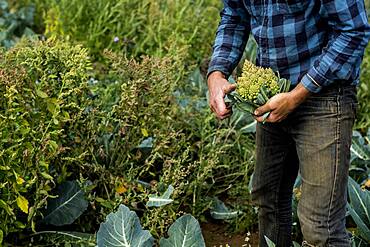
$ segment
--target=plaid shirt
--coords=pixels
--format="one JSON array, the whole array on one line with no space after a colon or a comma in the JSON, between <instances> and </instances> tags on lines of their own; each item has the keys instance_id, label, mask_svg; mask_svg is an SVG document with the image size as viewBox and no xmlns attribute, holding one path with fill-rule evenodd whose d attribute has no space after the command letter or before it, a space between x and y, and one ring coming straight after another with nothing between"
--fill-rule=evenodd
<instances>
[{"instance_id":1,"label":"plaid shirt","mask_svg":"<svg viewBox=\"0 0 370 247\"><path fill-rule=\"evenodd\" d=\"M217 31L212 58L208 71L208 75L213 71L220 71L228 77L237 65L243 53L250 31L258 44L257 64L264 67L271 67L274 71L278 71L281 76L290 80L294 86L300 81L310 92L318 92L324 87L340 80L348 83L357 85L359 81L359 73L364 51L370 37L370 28L363 0L224 0L224 7L221 13L221 20Z\"/></svg>"}]
</instances>

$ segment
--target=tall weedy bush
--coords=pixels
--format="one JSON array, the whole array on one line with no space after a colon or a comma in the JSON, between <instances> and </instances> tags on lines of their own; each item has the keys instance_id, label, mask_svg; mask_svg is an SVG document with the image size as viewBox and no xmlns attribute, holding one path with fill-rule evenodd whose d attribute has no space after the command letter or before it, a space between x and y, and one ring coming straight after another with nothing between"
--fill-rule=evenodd
<instances>
[{"instance_id":1,"label":"tall weedy bush","mask_svg":"<svg viewBox=\"0 0 370 247\"><path fill-rule=\"evenodd\" d=\"M359 100L357 118L355 128L360 130L365 133L370 126L370 110L368 106L369 106L370 102L370 47L369 45L366 49L364 59L361 67L360 84L358 90L358 102Z\"/></svg>"},{"instance_id":2,"label":"tall weedy bush","mask_svg":"<svg viewBox=\"0 0 370 247\"><path fill-rule=\"evenodd\" d=\"M172 0L93 0L89 1L71 0L37 0L36 4L39 13L44 16L47 36L67 36L70 40L82 42L85 46L90 48L93 54L99 56L104 48L108 48L117 52L123 52L138 58L141 54L163 56L167 53L170 46L174 44L178 47L190 46L189 54L185 54L190 60L199 62L210 53L215 29L218 23L218 15L220 2L216 0L186 0L182 1Z\"/></svg>"},{"instance_id":3,"label":"tall weedy bush","mask_svg":"<svg viewBox=\"0 0 370 247\"><path fill-rule=\"evenodd\" d=\"M0 116L0 218L0 233L5 235L29 227L35 228L35 217L39 216L56 183L60 182L70 175L71 167L79 164L83 160L84 150L80 148L79 140L84 122L85 107L87 100L87 82L91 68L87 50L79 46L72 46L65 43L50 40L46 42L32 41L23 41L7 52L0 51Z\"/></svg>"}]
</instances>

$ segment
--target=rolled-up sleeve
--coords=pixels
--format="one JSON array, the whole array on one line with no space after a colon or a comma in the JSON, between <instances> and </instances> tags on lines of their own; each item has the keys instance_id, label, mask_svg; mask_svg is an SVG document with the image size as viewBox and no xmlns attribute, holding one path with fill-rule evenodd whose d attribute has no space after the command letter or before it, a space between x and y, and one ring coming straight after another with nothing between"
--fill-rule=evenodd
<instances>
[{"instance_id":1,"label":"rolled-up sleeve","mask_svg":"<svg viewBox=\"0 0 370 247\"><path fill-rule=\"evenodd\" d=\"M353 73L361 64L363 57L364 50L369 42L370 32L370 28L363 0L323 0L320 14L327 22L333 33L333 37L328 43L327 47L323 49L322 54L316 60L313 65L301 81L308 90L315 93L320 91L322 88L331 84L338 80L349 80Z\"/></svg>"},{"instance_id":2,"label":"rolled-up sleeve","mask_svg":"<svg viewBox=\"0 0 370 247\"><path fill-rule=\"evenodd\" d=\"M220 13L221 19L216 34L212 57L209 66L207 76L214 71L220 71L227 77L230 75L237 65L240 60L245 48L247 40L249 36L250 28L250 16L244 6L243 1L237 0L224 0L224 7Z\"/></svg>"}]
</instances>

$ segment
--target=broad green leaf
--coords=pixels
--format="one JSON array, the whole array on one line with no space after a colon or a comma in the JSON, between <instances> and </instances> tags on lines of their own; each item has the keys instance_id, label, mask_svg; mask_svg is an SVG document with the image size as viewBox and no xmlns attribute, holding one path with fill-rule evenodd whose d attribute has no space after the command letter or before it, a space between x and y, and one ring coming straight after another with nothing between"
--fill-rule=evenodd
<instances>
[{"instance_id":1,"label":"broad green leaf","mask_svg":"<svg viewBox=\"0 0 370 247\"><path fill-rule=\"evenodd\" d=\"M240 97L237 93L233 92L227 95L227 99L230 100L232 105L236 107L237 109L243 112L247 112L248 113L253 114L255 109L258 107L257 105L251 102L247 101Z\"/></svg>"},{"instance_id":2,"label":"broad green leaf","mask_svg":"<svg viewBox=\"0 0 370 247\"><path fill-rule=\"evenodd\" d=\"M352 247L369 247L369 243L368 245L369 242L363 239L359 236L354 235L352 239L351 246Z\"/></svg>"},{"instance_id":3,"label":"broad green leaf","mask_svg":"<svg viewBox=\"0 0 370 247\"><path fill-rule=\"evenodd\" d=\"M28 207L29 203L27 199L24 197L20 195L19 195L16 200L16 202L18 206L24 213L28 214Z\"/></svg>"},{"instance_id":4,"label":"broad green leaf","mask_svg":"<svg viewBox=\"0 0 370 247\"><path fill-rule=\"evenodd\" d=\"M254 133L256 132L256 128L257 122L258 121L254 120L253 121L241 128L240 129L241 132L244 133Z\"/></svg>"},{"instance_id":5,"label":"broad green leaf","mask_svg":"<svg viewBox=\"0 0 370 247\"><path fill-rule=\"evenodd\" d=\"M80 188L76 181L67 181L59 186L57 195L58 197L50 200L48 203L47 210L45 218L43 219L43 223L58 226L67 225L71 224L87 209L88 203L84 197L84 192Z\"/></svg>"},{"instance_id":6,"label":"broad green leaf","mask_svg":"<svg viewBox=\"0 0 370 247\"><path fill-rule=\"evenodd\" d=\"M160 241L160 246L163 247L175 247L173 246L182 247L205 247L205 243L201 231L198 221L191 215L184 215L174 222L169 229L168 233L169 237L168 239L162 238Z\"/></svg>"},{"instance_id":7,"label":"broad green leaf","mask_svg":"<svg viewBox=\"0 0 370 247\"><path fill-rule=\"evenodd\" d=\"M143 159L147 158L150 154L153 148L154 143L155 139L156 138L150 137L147 138L145 138L137 147L141 152L143 156L142 155Z\"/></svg>"},{"instance_id":8,"label":"broad green leaf","mask_svg":"<svg viewBox=\"0 0 370 247\"><path fill-rule=\"evenodd\" d=\"M266 236L264 236L265 239L267 243L268 247L274 247L277 245Z\"/></svg>"},{"instance_id":9,"label":"broad green leaf","mask_svg":"<svg viewBox=\"0 0 370 247\"><path fill-rule=\"evenodd\" d=\"M146 205L148 207L160 207L169 204L173 202L173 199L169 199L172 194L174 190L174 187L171 185L170 184L168 188L162 196L149 195L149 200Z\"/></svg>"},{"instance_id":10,"label":"broad green leaf","mask_svg":"<svg viewBox=\"0 0 370 247\"><path fill-rule=\"evenodd\" d=\"M140 224L139 219L135 212L131 211L125 205L120 205L118 211L114 213L108 215L105 222L101 224L99 230L97 234L97 246L102 247L153 247L154 240L148 230L143 230Z\"/></svg>"},{"instance_id":11,"label":"broad green leaf","mask_svg":"<svg viewBox=\"0 0 370 247\"><path fill-rule=\"evenodd\" d=\"M8 5L8 1L3 0L1 1L0 2L0 9L4 11L6 11L7 10L9 6Z\"/></svg>"},{"instance_id":12,"label":"broad green leaf","mask_svg":"<svg viewBox=\"0 0 370 247\"><path fill-rule=\"evenodd\" d=\"M352 144L350 149L351 151L352 161L354 158L358 158L364 160L370 160L370 150L369 146L365 143L364 139L358 131L353 131Z\"/></svg>"},{"instance_id":13,"label":"broad green leaf","mask_svg":"<svg viewBox=\"0 0 370 247\"><path fill-rule=\"evenodd\" d=\"M198 94L198 95L203 96L206 91L208 90L206 81L201 72L199 67L197 67L191 74L189 78L191 86L192 89L196 89Z\"/></svg>"},{"instance_id":14,"label":"broad green leaf","mask_svg":"<svg viewBox=\"0 0 370 247\"><path fill-rule=\"evenodd\" d=\"M370 192L365 190L362 190L359 184L358 184L350 177L349 176L348 186L348 190L350 202L350 204L356 212L357 214L368 227L370 226Z\"/></svg>"},{"instance_id":15,"label":"broad green leaf","mask_svg":"<svg viewBox=\"0 0 370 247\"><path fill-rule=\"evenodd\" d=\"M294 241L293 242L293 247L300 247L302 246L298 243Z\"/></svg>"},{"instance_id":16,"label":"broad green leaf","mask_svg":"<svg viewBox=\"0 0 370 247\"><path fill-rule=\"evenodd\" d=\"M368 227L357 213L353 207L351 205L347 205L350 214L352 218L356 224L358 228L359 234L362 238L369 242L370 242L370 231L369 227Z\"/></svg>"},{"instance_id":17,"label":"broad green leaf","mask_svg":"<svg viewBox=\"0 0 370 247\"><path fill-rule=\"evenodd\" d=\"M41 232L37 232L33 234L32 233L32 237L37 236L42 236L43 242L53 244L57 243L62 244L66 244L63 246L68 246L70 245L78 247L83 247L92 246L90 247L96 246L96 237L94 234L90 234L78 232L60 231L43 231Z\"/></svg>"},{"instance_id":18,"label":"broad green leaf","mask_svg":"<svg viewBox=\"0 0 370 247\"><path fill-rule=\"evenodd\" d=\"M153 143L155 139L153 137L149 137L145 139L138 145L139 150L140 149L152 149L153 147Z\"/></svg>"},{"instance_id":19,"label":"broad green leaf","mask_svg":"<svg viewBox=\"0 0 370 247\"><path fill-rule=\"evenodd\" d=\"M232 211L227 208L224 203L217 198L214 198L214 201L212 209L210 212L212 218L217 219L225 220L230 219L237 217L241 213L238 211Z\"/></svg>"},{"instance_id":20,"label":"broad green leaf","mask_svg":"<svg viewBox=\"0 0 370 247\"><path fill-rule=\"evenodd\" d=\"M230 127L236 129L242 133L246 133L244 134L250 133L254 133L256 130L256 121L252 116L250 113L247 113L243 111L236 109L233 113L230 119Z\"/></svg>"}]
</instances>

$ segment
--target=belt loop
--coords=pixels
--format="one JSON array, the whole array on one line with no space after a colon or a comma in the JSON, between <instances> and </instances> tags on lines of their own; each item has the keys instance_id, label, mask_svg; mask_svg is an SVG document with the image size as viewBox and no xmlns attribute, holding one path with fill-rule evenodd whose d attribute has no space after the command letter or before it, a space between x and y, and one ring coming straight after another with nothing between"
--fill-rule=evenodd
<instances>
[{"instance_id":1,"label":"belt loop","mask_svg":"<svg viewBox=\"0 0 370 247\"><path fill-rule=\"evenodd\" d=\"M344 81L341 80L337 82L338 88L338 94L341 95L343 94L343 88L345 84L344 85Z\"/></svg>"}]
</instances>

